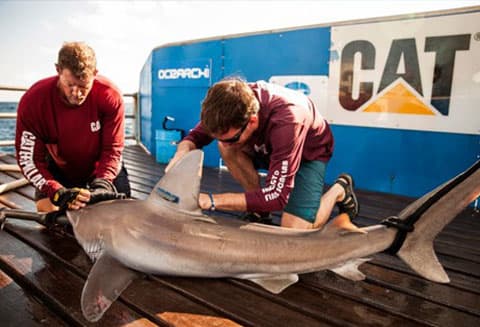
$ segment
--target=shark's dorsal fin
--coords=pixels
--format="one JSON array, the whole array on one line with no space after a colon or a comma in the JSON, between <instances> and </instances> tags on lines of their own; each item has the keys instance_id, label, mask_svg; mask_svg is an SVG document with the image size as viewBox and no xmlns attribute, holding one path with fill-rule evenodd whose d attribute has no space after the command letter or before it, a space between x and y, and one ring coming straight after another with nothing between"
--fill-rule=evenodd
<instances>
[{"instance_id":1,"label":"shark's dorsal fin","mask_svg":"<svg viewBox=\"0 0 480 327\"><path fill-rule=\"evenodd\" d=\"M124 266L116 260L105 253L103 253L98 259L91 270L82 292L81 301L81 305L84 316L88 321L93 322L97 321L102 317L105 312L118 297L128 286L134 279L141 276L141 274Z\"/></svg>"},{"instance_id":2,"label":"shark's dorsal fin","mask_svg":"<svg viewBox=\"0 0 480 327\"><path fill-rule=\"evenodd\" d=\"M299 280L298 274L283 274L281 275L276 275L261 277L253 278L249 278L250 281L258 285L272 293L277 294L281 293L285 289Z\"/></svg>"},{"instance_id":3,"label":"shark's dorsal fin","mask_svg":"<svg viewBox=\"0 0 480 327\"><path fill-rule=\"evenodd\" d=\"M202 150L193 150L184 155L160 180L156 185L149 196L147 201L152 202L170 203L175 205L181 210L200 213L200 209L198 205L198 198L202 174L203 154Z\"/></svg>"}]
</instances>

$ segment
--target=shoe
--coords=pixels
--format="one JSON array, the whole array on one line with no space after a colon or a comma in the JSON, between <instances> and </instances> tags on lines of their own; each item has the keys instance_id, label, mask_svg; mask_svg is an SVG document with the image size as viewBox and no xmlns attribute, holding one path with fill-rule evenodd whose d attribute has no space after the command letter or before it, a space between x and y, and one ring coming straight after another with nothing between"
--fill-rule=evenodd
<instances>
[{"instance_id":1,"label":"shoe","mask_svg":"<svg viewBox=\"0 0 480 327\"><path fill-rule=\"evenodd\" d=\"M263 224L272 225L273 224L272 217L270 213L269 213L268 213L246 212L248 213L243 214L240 219L244 221L246 221L254 223L259 223Z\"/></svg>"},{"instance_id":2,"label":"shoe","mask_svg":"<svg viewBox=\"0 0 480 327\"><path fill-rule=\"evenodd\" d=\"M346 213L352 221L358 215L359 211L359 204L356 196L354 192L354 182L352 176L348 174L344 173L339 176L335 182L344 188L345 194L344 198L341 202L337 202L338 210L339 208L339 213Z\"/></svg>"}]
</instances>

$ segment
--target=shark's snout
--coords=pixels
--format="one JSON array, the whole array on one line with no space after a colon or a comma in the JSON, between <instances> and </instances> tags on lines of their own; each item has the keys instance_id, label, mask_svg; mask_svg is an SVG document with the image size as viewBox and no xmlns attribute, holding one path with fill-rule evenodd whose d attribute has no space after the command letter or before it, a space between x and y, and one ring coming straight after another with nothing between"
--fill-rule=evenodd
<instances>
[{"instance_id":1,"label":"shark's snout","mask_svg":"<svg viewBox=\"0 0 480 327\"><path fill-rule=\"evenodd\" d=\"M73 228L77 227L78 226L79 218L79 214L78 210L73 211L69 210L66 213L68 219Z\"/></svg>"}]
</instances>

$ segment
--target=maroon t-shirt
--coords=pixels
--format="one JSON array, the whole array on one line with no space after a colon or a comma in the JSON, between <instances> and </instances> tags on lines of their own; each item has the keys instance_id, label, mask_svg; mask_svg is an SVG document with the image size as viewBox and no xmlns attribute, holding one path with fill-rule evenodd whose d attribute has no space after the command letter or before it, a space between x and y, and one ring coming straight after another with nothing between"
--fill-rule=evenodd
<instances>
[{"instance_id":1,"label":"maroon t-shirt","mask_svg":"<svg viewBox=\"0 0 480 327\"><path fill-rule=\"evenodd\" d=\"M334 140L329 125L316 109L312 101L300 92L262 81L248 84L254 92L260 104L258 128L247 142L256 157L269 160L268 173L265 187L254 191L246 192L247 210L259 212L282 210L286 205L290 193L294 186L295 176L302 160L316 160L326 162L332 157ZM203 129L200 123L184 138L193 142L197 148L201 148L214 140Z\"/></svg>"},{"instance_id":2,"label":"maroon t-shirt","mask_svg":"<svg viewBox=\"0 0 480 327\"><path fill-rule=\"evenodd\" d=\"M58 75L36 82L21 98L18 109L15 145L18 163L27 179L39 190L51 197L62 185L56 181L47 168L46 156L49 155L69 182L83 184L93 177L106 179L112 181L118 174L121 155L124 145L124 106L121 92L106 78L99 76L95 78L92 88L85 101L81 106L70 106L62 100L60 91L57 87Z\"/></svg>"}]
</instances>

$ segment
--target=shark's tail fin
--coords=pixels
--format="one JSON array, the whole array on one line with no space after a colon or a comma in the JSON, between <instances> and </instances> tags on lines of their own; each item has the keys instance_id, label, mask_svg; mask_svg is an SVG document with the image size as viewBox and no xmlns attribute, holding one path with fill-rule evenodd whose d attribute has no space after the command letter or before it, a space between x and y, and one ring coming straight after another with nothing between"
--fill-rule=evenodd
<instances>
[{"instance_id":1,"label":"shark's tail fin","mask_svg":"<svg viewBox=\"0 0 480 327\"><path fill-rule=\"evenodd\" d=\"M413 227L413 231L408 233L406 228L400 228L396 238L388 252L395 253L415 271L426 279L442 283L448 283L449 279L438 259L433 248L433 242L438 233L466 207L473 201L480 196L480 160L464 172L420 198L404 209L399 215L398 220L403 227Z\"/></svg>"}]
</instances>

